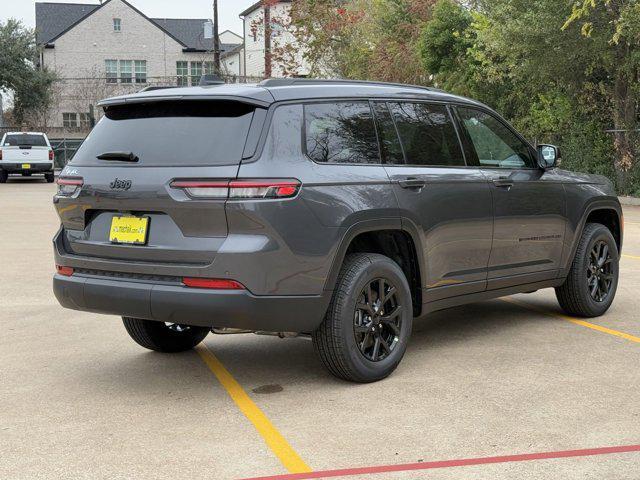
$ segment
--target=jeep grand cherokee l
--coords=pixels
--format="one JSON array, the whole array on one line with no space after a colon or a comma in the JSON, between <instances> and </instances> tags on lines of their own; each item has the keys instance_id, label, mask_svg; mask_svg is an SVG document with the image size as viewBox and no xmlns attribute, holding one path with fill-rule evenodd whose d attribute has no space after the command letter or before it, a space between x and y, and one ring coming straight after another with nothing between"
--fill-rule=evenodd
<instances>
[{"instance_id":1,"label":"jeep grand cherokee l","mask_svg":"<svg viewBox=\"0 0 640 480\"><path fill-rule=\"evenodd\" d=\"M332 374L354 382L381 380L396 368L408 346L413 320L440 309L491 298L552 287L567 314L590 317L603 314L613 301L618 281L618 264L622 238L622 212L611 183L604 178L557 169L559 150L547 144L535 148L492 110L478 102L428 88L367 82L282 79L251 85L225 85L149 91L102 101L104 116L62 173L54 202L62 224L54 240L55 259L54 294L66 308L122 316L127 331L139 345L161 352L182 351L196 346L210 332L274 332L311 335L317 354Z\"/></svg>"}]
</instances>

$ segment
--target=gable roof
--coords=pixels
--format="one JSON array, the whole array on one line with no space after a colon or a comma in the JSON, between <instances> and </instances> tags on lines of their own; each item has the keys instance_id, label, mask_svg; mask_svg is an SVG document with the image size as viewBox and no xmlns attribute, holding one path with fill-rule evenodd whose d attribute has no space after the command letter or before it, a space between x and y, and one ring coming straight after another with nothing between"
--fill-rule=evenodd
<instances>
[{"instance_id":1,"label":"gable roof","mask_svg":"<svg viewBox=\"0 0 640 480\"><path fill-rule=\"evenodd\" d=\"M97 4L82 4L37 2L35 6L36 20L36 40L38 44L45 44L50 42L64 32L71 26L77 23L101 6Z\"/></svg>"},{"instance_id":2,"label":"gable roof","mask_svg":"<svg viewBox=\"0 0 640 480\"><path fill-rule=\"evenodd\" d=\"M209 19L179 19L157 18L149 19L158 25L178 39L189 49L204 50L211 50L213 47L213 39L204 39L204 23L210 21Z\"/></svg>"},{"instance_id":3,"label":"gable roof","mask_svg":"<svg viewBox=\"0 0 640 480\"><path fill-rule=\"evenodd\" d=\"M108 0L101 4L78 4L43 2L36 2L36 37L38 45L51 43L99 9L112 0ZM179 43L186 49L197 51L207 51L213 49L213 39L204 39L203 35L204 31L203 24L210 19L185 19L149 18L126 1L121 1L159 28ZM232 48L236 45L221 44L220 48L222 53Z\"/></svg>"}]
</instances>

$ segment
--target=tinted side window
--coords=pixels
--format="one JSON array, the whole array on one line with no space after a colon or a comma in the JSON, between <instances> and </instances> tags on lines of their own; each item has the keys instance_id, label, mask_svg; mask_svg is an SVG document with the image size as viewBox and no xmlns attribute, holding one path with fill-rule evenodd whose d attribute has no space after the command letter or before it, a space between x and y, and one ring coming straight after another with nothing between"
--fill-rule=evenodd
<instances>
[{"instance_id":1,"label":"tinted side window","mask_svg":"<svg viewBox=\"0 0 640 480\"><path fill-rule=\"evenodd\" d=\"M457 135L451 118L445 106L420 103L389 103L403 145L407 163L411 165L446 166L464 166L465 162Z\"/></svg>"},{"instance_id":2,"label":"tinted side window","mask_svg":"<svg viewBox=\"0 0 640 480\"><path fill-rule=\"evenodd\" d=\"M342 163L371 164L380 163L380 158L376 134L369 102L348 102L309 104L304 105L305 115L306 149L307 155L316 162L325 163Z\"/></svg>"},{"instance_id":3,"label":"tinted side window","mask_svg":"<svg viewBox=\"0 0 640 480\"><path fill-rule=\"evenodd\" d=\"M507 168L535 167L535 162L528 145L498 119L491 115L482 111L464 107L458 107L458 111L463 124L473 144L479 160L480 166Z\"/></svg>"},{"instance_id":4,"label":"tinted side window","mask_svg":"<svg viewBox=\"0 0 640 480\"><path fill-rule=\"evenodd\" d=\"M394 122L386 103L376 101L373 105L380 142L381 151L383 163L388 164L403 164L405 163L402 149Z\"/></svg>"}]
</instances>

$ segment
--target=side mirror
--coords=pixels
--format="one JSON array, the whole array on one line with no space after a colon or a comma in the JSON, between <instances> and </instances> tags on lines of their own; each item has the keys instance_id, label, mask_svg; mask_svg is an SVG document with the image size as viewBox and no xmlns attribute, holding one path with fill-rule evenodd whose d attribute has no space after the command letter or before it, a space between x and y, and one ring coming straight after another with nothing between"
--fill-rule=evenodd
<instances>
[{"instance_id":1,"label":"side mirror","mask_svg":"<svg viewBox=\"0 0 640 480\"><path fill-rule=\"evenodd\" d=\"M537 145L538 157L538 163L541 169L546 169L555 168L561 164L561 156L560 149L553 145L543 144Z\"/></svg>"}]
</instances>

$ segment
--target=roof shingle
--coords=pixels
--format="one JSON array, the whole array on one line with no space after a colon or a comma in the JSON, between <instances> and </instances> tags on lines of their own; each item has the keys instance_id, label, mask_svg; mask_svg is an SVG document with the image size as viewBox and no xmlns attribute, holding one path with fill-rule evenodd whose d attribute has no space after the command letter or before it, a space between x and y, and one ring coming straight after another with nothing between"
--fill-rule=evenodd
<instances>
[{"instance_id":1,"label":"roof shingle","mask_svg":"<svg viewBox=\"0 0 640 480\"><path fill-rule=\"evenodd\" d=\"M36 2L36 20L37 44L48 44L66 30L102 6L97 4L80 4ZM204 23L210 19L184 19L150 18L146 17L153 23L164 30L189 49L204 51L213 50L213 39L204 39ZM237 44L221 44L220 49L224 53L237 47Z\"/></svg>"}]
</instances>

